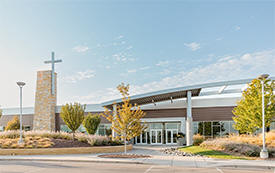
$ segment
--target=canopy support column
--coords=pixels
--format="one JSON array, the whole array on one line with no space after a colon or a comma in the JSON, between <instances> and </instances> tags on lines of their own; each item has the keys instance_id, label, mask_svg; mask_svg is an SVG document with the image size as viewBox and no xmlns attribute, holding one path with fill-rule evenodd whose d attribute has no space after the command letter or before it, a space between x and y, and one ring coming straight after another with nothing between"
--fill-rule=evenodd
<instances>
[{"instance_id":1,"label":"canopy support column","mask_svg":"<svg viewBox=\"0 0 275 173\"><path fill-rule=\"evenodd\" d=\"M191 99L192 95L192 91L187 91L187 111L186 128L186 145L189 146L193 145L193 138L192 140L193 134L193 130L192 123L193 125L192 112L192 103Z\"/></svg>"},{"instance_id":2,"label":"canopy support column","mask_svg":"<svg viewBox=\"0 0 275 173\"><path fill-rule=\"evenodd\" d=\"M117 113L117 105L115 104L113 104L113 117L115 120ZM114 140L116 136L115 130L113 128L112 130L112 139ZM112 128L114 124L112 121Z\"/></svg>"}]
</instances>

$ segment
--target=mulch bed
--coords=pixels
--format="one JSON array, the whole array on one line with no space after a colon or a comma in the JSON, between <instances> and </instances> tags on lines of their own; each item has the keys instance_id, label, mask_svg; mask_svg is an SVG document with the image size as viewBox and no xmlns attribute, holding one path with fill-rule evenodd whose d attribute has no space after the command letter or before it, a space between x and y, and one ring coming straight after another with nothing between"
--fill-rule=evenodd
<instances>
[{"instance_id":1,"label":"mulch bed","mask_svg":"<svg viewBox=\"0 0 275 173\"><path fill-rule=\"evenodd\" d=\"M83 142L79 142L78 140L74 140L58 139L51 139L51 141L55 144L50 148L63 148L78 147L91 147L91 145Z\"/></svg>"},{"instance_id":2,"label":"mulch bed","mask_svg":"<svg viewBox=\"0 0 275 173\"><path fill-rule=\"evenodd\" d=\"M152 156L148 155L143 155L129 154L109 154L107 155L100 155L97 157L106 158L149 158Z\"/></svg>"}]
</instances>

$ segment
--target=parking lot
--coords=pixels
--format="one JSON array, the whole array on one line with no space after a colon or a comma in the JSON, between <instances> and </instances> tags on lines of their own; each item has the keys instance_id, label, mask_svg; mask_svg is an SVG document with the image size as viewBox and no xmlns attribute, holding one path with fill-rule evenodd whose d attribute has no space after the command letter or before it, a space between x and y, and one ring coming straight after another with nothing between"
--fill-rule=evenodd
<instances>
[{"instance_id":1,"label":"parking lot","mask_svg":"<svg viewBox=\"0 0 275 173\"><path fill-rule=\"evenodd\" d=\"M259 173L257 172L266 173L274 173L274 170L270 169L249 169L221 168L196 168L177 166L156 165L138 164L132 164L110 163L105 163L83 162L68 162L50 161L52 162L46 161L0 161L0 173L184 173L189 173L193 172L200 173Z\"/></svg>"}]
</instances>

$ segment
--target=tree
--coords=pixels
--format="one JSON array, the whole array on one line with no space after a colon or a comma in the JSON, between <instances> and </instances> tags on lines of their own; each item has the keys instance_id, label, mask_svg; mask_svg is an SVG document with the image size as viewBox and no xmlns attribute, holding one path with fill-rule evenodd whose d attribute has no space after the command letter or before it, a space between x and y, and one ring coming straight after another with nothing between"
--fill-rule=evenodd
<instances>
[{"instance_id":1,"label":"tree","mask_svg":"<svg viewBox=\"0 0 275 173\"><path fill-rule=\"evenodd\" d=\"M117 90L121 93L122 97L122 105L117 105L117 113L114 117L113 115L105 106L105 109L104 114L100 114L112 123L112 130L114 130L124 141L124 149L125 155L127 151L126 146L126 142L135 137L138 136L147 128L146 125L141 123L141 118L145 117L145 113L141 110L139 106L135 105L132 105L130 102L129 89L129 85L124 86L124 83L118 85Z\"/></svg>"},{"instance_id":2,"label":"tree","mask_svg":"<svg viewBox=\"0 0 275 173\"><path fill-rule=\"evenodd\" d=\"M62 106L60 114L61 117L65 123L72 132L73 133L73 137L74 139L74 134L77 129L79 128L82 123L84 119L84 115L85 105L81 105L80 103L73 103L75 104L69 103L71 104L67 104L64 106Z\"/></svg>"},{"instance_id":3,"label":"tree","mask_svg":"<svg viewBox=\"0 0 275 173\"><path fill-rule=\"evenodd\" d=\"M262 86L260 80L256 79L254 79L249 85L247 89L242 93L242 99L238 102L237 107L234 108L233 111L234 116L233 119L235 123L234 126L235 129L240 131L240 133L249 133L251 134L255 132L258 128L262 128L262 92L261 90ZM264 87L265 117L265 121L266 127L270 126L270 124L272 120L275 116L275 96L273 91L275 87L275 80L272 81L268 79L264 81Z\"/></svg>"},{"instance_id":4,"label":"tree","mask_svg":"<svg viewBox=\"0 0 275 173\"><path fill-rule=\"evenodd\" d=\"M12 130L18 130L20 127L20 122L18 116L14 116L12 120L8 122L6 128L5 126L5 131Z\"/></svg>"},{"instance_id":5,"label":"tree","mask_svg":"<svg viewBox=\"0 0 275 173\"><path fill-rule=\"evenodd\" d=\"M84 118L83 125L88 133L91 134L95 134L98 128L101 121L100 116L99 114L94 114L88 113L88 115Z\"/></svg>"}]
</instances>

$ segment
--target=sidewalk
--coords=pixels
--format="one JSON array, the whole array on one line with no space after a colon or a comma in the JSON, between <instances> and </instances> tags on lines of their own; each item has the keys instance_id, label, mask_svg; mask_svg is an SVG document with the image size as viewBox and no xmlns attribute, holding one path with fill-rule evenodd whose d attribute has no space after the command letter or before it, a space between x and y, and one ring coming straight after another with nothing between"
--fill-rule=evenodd
<instances>
[{"instance_id":1,"label":"sidewalk","mask_svg":"<svg viewBox=\"0 0 275 173\"><path fill-rule=\"evenodd\" d=\"M220 167L224 167L247 168L258 168L271 169L275 169L275 161L267 160L229 160L215 159L200 157L190 157L174 156L165 154L160 151L164 147L149 147L135 146L133 150L128 152L130 154L136 154L151 155L151 158L125 159L121 159L101 158L96 156L103 154L86 154L64 155L35 155L27 156L29 155L23 156L0 156L0 160L12 160L17 161L15 160L36 161L60 161L65 162L63 161L72 162L91 162L114 163L140 164L166 165L174 166L197 167L203 168Z\"/></svg>"}]
</instances>

